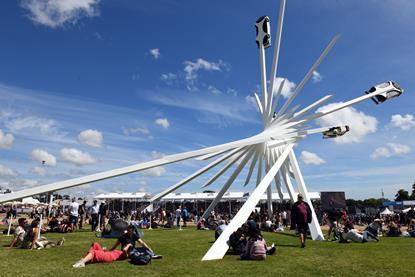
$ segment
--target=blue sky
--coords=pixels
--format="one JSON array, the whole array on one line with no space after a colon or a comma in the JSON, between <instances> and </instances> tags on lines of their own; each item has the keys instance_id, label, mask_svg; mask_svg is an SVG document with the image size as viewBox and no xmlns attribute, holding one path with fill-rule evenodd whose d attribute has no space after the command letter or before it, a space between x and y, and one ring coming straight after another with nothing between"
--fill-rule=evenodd
<instances>
[{"instance_id":1,"label":"blue sky","mask_svg":"<svg viewBox=\"0 0 415 277\"><path fill-rule=\"evenodd\" d=\"M0 2L0 186L16 190L132 164L171 154L226 142L254 135L262 129L260 116L251 102L253 93L258 91L260 82L258 50L255 44L254 22L261 15L270 15L272 32L276 27L279 1L116 1L78 0L74 1L25 0ZM415 2L402 0L376 1L287 0L278 76L288 79L285 91L289 95L333 36L340 33L342 37L318 69L318 75L306 85L295 102L303 107L328 94L335 95L329 103L345 101L359 96L372 85L394 79L406 90L402 96L377 106L368 101L312 125L349 124L354 131L339 140L322 140L320 135L310 136L295 147L309 191L345 190L348 198L380 197L381 188L390 199L400 187L409 190L414 180L415 164L413 153L415 132L413 80L415 52L415 31L412 16L415 11ZM103 192L146 191L152 193L158 192L201 167L205 162L192 160L76 188L69 191L80 195ZM200 191L200 185L211 176L206 175L184 187L181 191ZM252 190L253 186L244 188L236 182L230 190ZM267 50L268 71L271 63L272 48ZM212 188L217 189L227 179L221 178Z\"/></svg>"}]
</instances>

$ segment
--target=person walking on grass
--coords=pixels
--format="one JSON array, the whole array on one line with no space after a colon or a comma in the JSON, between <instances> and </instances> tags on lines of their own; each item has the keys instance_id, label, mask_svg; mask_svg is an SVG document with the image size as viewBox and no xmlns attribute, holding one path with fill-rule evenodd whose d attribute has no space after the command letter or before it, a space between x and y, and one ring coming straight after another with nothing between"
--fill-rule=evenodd
<instances>
[{"instance_id":1,"label":"person walking on grass","mask_svg":"<svg viewBox=\"0 0 415 277\"><path fill-rule=\"evenodd\" d=\"M308 203L304 201L303 200L303 196L300 192L297 197L298 201L294 203L292 208L291 215L291 229L296 229L299 234L302 249L303 248L304 248L306 244L305 244L308 231L308 224L311 223L312 219L312 215L310 207Z\"/></svg>"}]
</instances>

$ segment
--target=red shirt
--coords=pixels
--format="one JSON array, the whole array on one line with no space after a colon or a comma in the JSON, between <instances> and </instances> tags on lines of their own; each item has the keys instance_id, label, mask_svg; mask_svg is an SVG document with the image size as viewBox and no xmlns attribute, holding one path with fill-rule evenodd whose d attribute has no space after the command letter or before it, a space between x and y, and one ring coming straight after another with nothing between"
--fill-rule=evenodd
<instances>
[{"instance_id":1,"label":"red shirt","mask_svg":"<svg viewBox=\"0 0 415 277\"><path fill-rule=\"evenodd\" d=\"M300 202L297 207L299 217L298 222L299 223L307 223L307 214L308 210L306 205L305 202Z\"/></svg>"}]
</instances>

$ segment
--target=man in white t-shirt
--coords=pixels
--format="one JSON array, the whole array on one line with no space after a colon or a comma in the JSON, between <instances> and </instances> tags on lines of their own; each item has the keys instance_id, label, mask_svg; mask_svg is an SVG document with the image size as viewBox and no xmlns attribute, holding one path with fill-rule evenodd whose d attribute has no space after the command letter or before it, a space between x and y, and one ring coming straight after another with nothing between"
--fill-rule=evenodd
<instances>
[{"instance_id":1,"label":"man in white t-shirt","mask_svg":"<svg viewBox=\"0 0 415 277\"><path fill-rule=\"evenodd\" d=\"M287 227L287 212L284 210L281 214L282 221L282 225L285 227Z\"/></svg>"},{"instance_id":2,"label":"man in white t-shirt","mask_svg":"<svg viewBox=\"0 0 415 277\"><path fill-rule=\"evenodd\" d=\"M24 228L27 222L26 223L26 219L22 218L19 218L18 223L19 224L17 228L15 230L14 236L12 241L10 244L10 248L15 247L21 247L22 244L24 240L26 233L25 229Z\"/></svg>"},{"instance_id":3,"label":"man in white t-shirt","mask_svg":"<svg viewBox=\"0 0 415 277\"><path fill-rule=\"evenodd\" d=\"M175 212L176 218L177 227L179 227L181 216L181 206L179 206L176 210Z\"/></svg>"},{"instance_id":4,"label":"man in white t-shirt","mask_svg":"<svg viewBox=\"0 0 415 277\"><path fill-rule=\"evenodd\" d=\"M92 232L94 232L98 226L99 216L99 206L97 200L94 200L93 204L90 208L90 209L92 224L91 223Z\"/></svg>"},{"instance_id":5,"label":"man in white t-shirt","mask_svg":"<svg viewBox=\"0 0 415 277\"><path fill-rule=\"evenodd\" d=\"M78 215L79 203L76 202L74 197L72 200L72 202L69 206L69 213L70 213L69 217L69 221L71 225L71 229L74 230L77 228Z\"/></svg>"}]
</instances>

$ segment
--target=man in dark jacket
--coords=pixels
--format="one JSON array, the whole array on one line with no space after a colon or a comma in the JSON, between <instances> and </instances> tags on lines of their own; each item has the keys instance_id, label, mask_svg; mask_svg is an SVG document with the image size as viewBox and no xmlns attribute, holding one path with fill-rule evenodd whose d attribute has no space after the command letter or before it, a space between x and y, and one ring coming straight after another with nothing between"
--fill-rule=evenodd
<instances>
[{"instance_id":1,"label":"man in dark jacket","mask_svg":"<svg viewBox=\"0 0 415 277\"><path fill-rule=\"evenodd\" d=\"M310 207L308 203L304 201L303 200L303 196L300 192L298 195L298 201L294 203L292 208L291 215L291 229L292 229L296 228L300 236L301 246L303 248L304 248L308 230L308 224L311 223L312 219L312 215Z\"/></svg>"}]
</instances>

